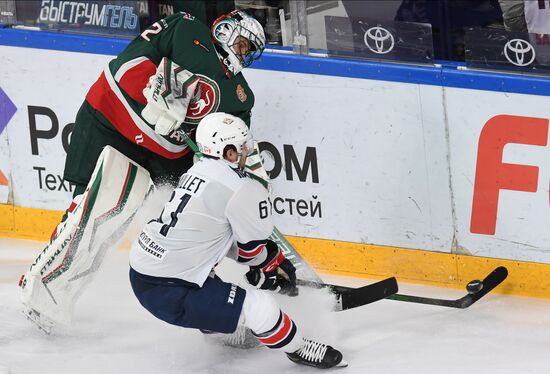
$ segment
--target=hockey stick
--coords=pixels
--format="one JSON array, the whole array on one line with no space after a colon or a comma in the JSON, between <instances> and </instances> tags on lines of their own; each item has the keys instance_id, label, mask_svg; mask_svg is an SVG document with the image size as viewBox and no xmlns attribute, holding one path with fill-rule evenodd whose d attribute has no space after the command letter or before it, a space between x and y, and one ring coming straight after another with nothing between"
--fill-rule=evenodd
<instances>
[{"instance_id":1,"label":"hockey stick","mask_svg":"<svg viewBox=\"0 0 550 374\"><path fill-rule=\"evenodd\" d=\"M297 274L303 276L305 275L307 279L297 279L297 285L318 287L328 287L337 297L340 302L341 310L345 310L364 305L386 298L393 300L451 307L464 309L470 306L492 290L502 282L507 276L507 269L503 267L497 268L482 281L479 289L472 292L469 289L469 294L457 300L448 300L401 294L397 294L398 286L395 278L390 278L374 284L355 289L341 286L325 285L320 278L307 262L302 258L296 250L275 227L270 239L274 241L281 247L285 257L289 259L297 269ZM185 140L188 145L195 153L199 157L203 157L196 144L182 131ZM297 289L290 289L282 292L295 297L298 293Z\"/></svg>"},{"instance_id":2,"label":"hockey stick","mask_svg":"<svg viewBox=\"0 0 550 374\"><path fill-rule=\"evenodd\" d=\"M301 279L297 279L296 285L301 286L317 288L327 288L336 295L337 301L336 311L347 310L375 302L394 295L398 290L398 285L395 277L391 277L359 288L354 288L303 280Z\"/></svg>"},{"instance_id":3,"label":"hockey stick","mask_svg":"<svg viewBox=\"0 0 550 374\"><path fill-rule=\"evenodd\" d=\"M387 297L388 299L393 300L418 303L456 308L464 309L469 307L491 291L505 280L508 274L508 272L506 268L502 266L495 268L482 282L476 280L469 282L467 286L468 294L458 299L454 300L432 298L409 295L401 294L394 294Z\"/></svg>"}]
</instances>

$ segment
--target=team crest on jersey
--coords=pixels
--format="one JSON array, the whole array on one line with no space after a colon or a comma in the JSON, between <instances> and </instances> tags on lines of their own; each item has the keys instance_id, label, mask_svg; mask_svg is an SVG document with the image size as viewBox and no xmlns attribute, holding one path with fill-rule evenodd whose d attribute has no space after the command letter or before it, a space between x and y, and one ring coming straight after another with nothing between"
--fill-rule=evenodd
<instances>
[{"instance_id":1,"label":"team crest on jersey","mask_svg":"<svg viewBox=\"0 0 550 374\"><path fill-rule=\"evenodd\" d=\"M185 121L183 122L190 124L196 124L204 117L210 113L216 112L220 104L220 90L218 84L213 80L206 76L199 74L196 75L199 76L200 80L195 91L195 95L189 105Z\"/></svg>"},{"instance_id":2,"label":"team crest on jersey","mask_svg":"<svg viewBox=\"0 0 550 374\"><path fill-rule=\"evenodd\" d=\"M247 99L247 95L243 87L242 87L239 83L236 89L237 96L240 101L244 103Z\"/></svg>"}]
</instances>

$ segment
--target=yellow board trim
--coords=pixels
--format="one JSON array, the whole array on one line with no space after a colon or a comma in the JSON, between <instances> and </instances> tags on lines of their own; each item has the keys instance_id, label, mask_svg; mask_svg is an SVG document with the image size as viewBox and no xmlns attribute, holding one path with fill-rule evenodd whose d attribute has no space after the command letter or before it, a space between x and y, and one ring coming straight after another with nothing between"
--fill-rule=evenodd
<instances>
[{"instance_id":1,"label":"yellow board trim","mask_svg":"<svg viewBox=\"0 0 550 374\"><path fill-rule=\"evenodd\" d=\"M318 271L324 273L377 279L394 276L401 282L423 284L433 286L464 289L465 284L470 280L482 277L498 266L506 266L510 272L507 280L494 291L506 294L545 298L550 298L550 265L544 264L442 253L383 246L287 236L289 241L307 261ZM0 236L47 241L64 212L0 205Z\"/></svg>"},{"instance_id":2,"label":"yellow board trim","mask_svg":"<svg viewBox=\"0 0 550 374\"><path fill-rule=\"evenodd\" d=\"M28 239L43 241L49 240L54 229L60 221L63 215L63 212L40 209L19 207L8 205L0 204L0 236Z\"/></svg>"},{"instance_id":3,"label":"yellow board trim","mask_svg":"<svg viewBox=\"0 0 550 374\"><path fill-rule=\"evenodd\" d=\"M288 240L299 252L316 270L325 273L358 277L379 278L394 276L401 282L423 284L433 286L464 289L466 282L484 276L498 266L505 266L509 271L508 278L494 291L505 294L545 298L550 298L550 265L546 264L442 253L391 247L295 237L287 237Z\"/></svg>"}]
</instances>

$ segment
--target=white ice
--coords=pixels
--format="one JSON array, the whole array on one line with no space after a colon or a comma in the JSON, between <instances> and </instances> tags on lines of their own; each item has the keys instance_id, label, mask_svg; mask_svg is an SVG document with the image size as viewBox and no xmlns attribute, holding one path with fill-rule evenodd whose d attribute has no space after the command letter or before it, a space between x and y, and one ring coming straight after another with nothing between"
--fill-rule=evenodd
<instances>
[{"instance_id":1,"label":"white ice","mask_svg":"<svg viewBox=\"0 0 550 374\"><path fill-rule=\"evenodd\" d=\"M73 373L85 374L128 373L137 374L208 373L313 373L319 370L293 364L280 352L263 348L244 350L214 345L206 341L199 332L169 325L156 319L140 306L133 294L128 281L127 251L113 250L94 280L77 303L74 322L70 327L57 329L48 337L23 317L19 300L18 279L45 244L37 242L11 239L0 239L0 373L24 374ZM331 312L332 298L322 291L302 289L300 297L291 299L278 295L278 300L308 336L335 346L342 350L350 367L336 370L342 373L396 373L450 374L479 373L490 374L547 373L550 368L550 301L538 299L491 294L468 309L463 310L386 300L344 312ZM437 297L454 298L461 296L460 291L401 284L401 292ZM240 274L236 264L222 265L219 274L229 280L239 280ZM366 279L327 277L328 281L357 286L371 282Z\"/></svg>"}]
</instances>

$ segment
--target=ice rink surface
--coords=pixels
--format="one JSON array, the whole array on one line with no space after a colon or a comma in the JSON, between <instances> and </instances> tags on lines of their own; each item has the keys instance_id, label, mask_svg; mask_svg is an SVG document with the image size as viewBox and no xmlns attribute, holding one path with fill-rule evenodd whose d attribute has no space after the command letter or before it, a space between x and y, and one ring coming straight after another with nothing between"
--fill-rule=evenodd
<instances>
[{"instance_id":1,"label":"ice rink surface","mask_svg":"<svg viewBox=\"0 0 550 374\"><path fill-rule=\"evenodd\" d=\"M130 373L134 374L233 373L315 373L318 369L294 365L281 352L260 348L245 350L215 345L205 340L200 332L174 327L156 319L139 305L133 294L128 281L127 251L112 250L95 279L77 303L73 325L55 330L49 337L45 335L22 316L17 281L45 244L38 242L0 238L0 373L25 374L83 374ZM344 312L332 312L332 297L323 291L302 289L299 298L277 297L283 307L294 319L305 335L340 348L349 364L348 368L330 370L345 374L381 373L463 374L467 373L506 374L548 373L550 369L550 300L545 300L490 294L469 309L463 310L386 300ZM445 298L456 298L462 295L461 291L400 284L402 293ZM222 265L218 272L225 280L240 281L240 266L230 263ZM330 282L358 286L371 282L363 279L329 277Z\"/></svg>"}]
</instances>

